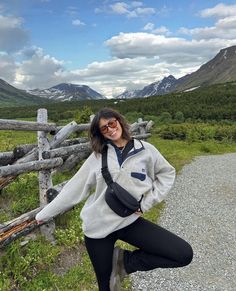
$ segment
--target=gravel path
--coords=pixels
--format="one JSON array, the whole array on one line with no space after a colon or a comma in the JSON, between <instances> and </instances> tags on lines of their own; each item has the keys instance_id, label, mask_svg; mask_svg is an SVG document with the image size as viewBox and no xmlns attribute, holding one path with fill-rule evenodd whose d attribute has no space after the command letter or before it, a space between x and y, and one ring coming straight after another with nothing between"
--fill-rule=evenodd
<instances>
[{"instance_id":1,"label":"gravel path","mask_svg":"<svg viewBox=\"0 0 236 291\"><path fill-rule=\"evenodd\" d=\"M174 187L166 200L166 207L159 224L187 240L192 245L194 252L194 258L191 264L183 268L171 269L158 269L147 272L137 272L132 275L132 280L133 290L152 291L204 291L208 290L221 291L236 291L236 153L229 154L197 157L191 164L185 166L178 176Z\"/></svg>"}]
</instances>

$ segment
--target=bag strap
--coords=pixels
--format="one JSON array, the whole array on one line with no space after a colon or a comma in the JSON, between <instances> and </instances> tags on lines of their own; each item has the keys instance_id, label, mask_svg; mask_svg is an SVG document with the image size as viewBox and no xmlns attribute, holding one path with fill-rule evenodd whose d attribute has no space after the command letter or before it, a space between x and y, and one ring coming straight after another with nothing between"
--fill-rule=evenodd
<instances>
[{"instance_id":1,"label":"bag strap","mask_svg":"<svg viewBox=\"0 0 236 291\"><path fill-rule=\"evenodd\" d=\"M108 147L109 146L105 145L102 151L102 167L101 169L102 175L104 179L108 186L109 185L113 183L113 180L108 169L107 161L107 157Z\"/></svg>"},{"instance_id":2,"label":"bag strap","mask_svg":"<svg viewBox=\"0 0 236 291\"><path fill-rule=\"evenodd\" d=\"M104 179L107 184L107 185L111 185L113 182L113 180L108 169L107 158L108 147L109 146L105 145L102 151L102 166L101 171ZM134 141L132 138L126 145L122 153L122 160L124 160L128 154L130 150L134 147Z\"/></svg>"}]
</instances>

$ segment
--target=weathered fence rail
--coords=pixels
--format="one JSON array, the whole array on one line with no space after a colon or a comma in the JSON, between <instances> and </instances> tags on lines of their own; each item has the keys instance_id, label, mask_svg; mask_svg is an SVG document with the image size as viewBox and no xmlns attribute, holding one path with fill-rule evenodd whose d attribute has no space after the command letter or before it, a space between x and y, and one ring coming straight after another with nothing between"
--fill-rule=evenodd
<instances>
[{"instance_id":1,"label":"weathered fence rail","mask_svg":"<svg viewBox=\"0 0 236 291\"><path fill-rule=\"evenodd\" d=\"M34 171L38 171L39 193L39 201L41 206L8 222L0 223L0 248L8 244L17 238L27 234L38 226L34 218L37 213L49 202L55 198L67 182L67 181L57 185L53 185L52 180L53 173L72 169L80 162L89 156L91 152L91 148L87 137L83 137L68 139L71 134L89 130L90 123L86 124L78 124L73 121L63 127L48 123L47 118L47 109L39 109L37 115L37 122L31 122L0 119L0 130L10 130L33 131L37 131L38 144L25 144L16 146L12 151L4 152L0 152L0 190L4 188L16 179L18 175ZM139 139L145 139L151 136L149 132L153 125L152 121L144 121L140 118L137 122L133 123L130 127L131 134ZM54 241L53 232L55 226L54 221L52 220L40 226L41 231L50 241ZM51 139L48 135L51 134Z\"/></svg>"},{"instance_id":2,"label":"weathered fence rail","mask_svg":"<svg viewBox=\"0 0 236 291\"><path fill-rule=\"evenodd\" d=\"M48 123L44 124L36 122L23 121L13 120L4 119L0 119L0 130L16 130L33 131L37 131L54 132L57 130L57 126L54 124L50 124Z\"/></svg>"}]
</instances>

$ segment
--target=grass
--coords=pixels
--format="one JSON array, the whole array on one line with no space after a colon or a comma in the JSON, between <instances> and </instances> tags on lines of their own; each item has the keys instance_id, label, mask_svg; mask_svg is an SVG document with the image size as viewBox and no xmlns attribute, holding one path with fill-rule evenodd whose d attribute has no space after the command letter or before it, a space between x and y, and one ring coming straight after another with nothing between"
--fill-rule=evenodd
<instances>
[{"instance_id":1,"label":"grass","mask_svg":"<svg viewBox=\"0 0 236 291\"><path fill-rule=\"evenodd\" d=\"M22 238L12 243L0 252L0 290L4 291L15 290L76 290L80 291L91 290L97 290L96 281L94 273L84 245L81 222L79 215L82 205L78 205L72 210L56 218L56 230L55 235L57 239L57 245L53 246L42 237L38 231L35 232L37 235L35 239L29 241L26 245L22 246L19 244L26 239ZM167 159L179 172L186 163L190 163L194 157L199 155L220 154L231 152L236 152L236 144L226 140L218 142L212 140L191 142L172 140L163 140L154 134L149 140L150 143L154 144ZM29 173L18 177L13 183L3 190L0 196L0 223L17 216L38 206L38 187L37 174ZM23 135L19 132L0 131L0 151L5 151L12 150L15 145L26 143L32 143L36 142L35 133L30 132ZM163 202L144 214L144 217L154 222L157 222L165 205ZM55 271L55 267L67 258L69 252L74 261L71 266L62 265L62 268L68 268L67 272L60 274ZM69 178L74 173L63 173L54 177L54 185ZM123 290L131 290L131 284L129 280L126 280L123 286ZM119 245L132 249L132 247L118 240Z\"/></svg>"},{"instance_id":2,"label":"grass","mask_svg":"<svg viewBox=\"0 0 236 291\"><path fill-rule=\"evenodd\" d=\"M10 131L0 131L0 150L1 152L6 151L10 151L14 149L17 145L24 144L28 143L29 144L38 142L37 141L37 136L35 132L33 132L27 131L29 132L21 131L12 131L8 130Z\"/></svg>"}]
</instances>

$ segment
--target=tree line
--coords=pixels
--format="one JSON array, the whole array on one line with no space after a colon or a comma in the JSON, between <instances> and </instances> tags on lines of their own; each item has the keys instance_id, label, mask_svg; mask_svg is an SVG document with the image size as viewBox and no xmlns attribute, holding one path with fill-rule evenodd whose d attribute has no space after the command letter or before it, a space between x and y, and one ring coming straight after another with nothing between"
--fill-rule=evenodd
<instances>
[{"instance_id":1,"label":"tree line","mask_svg":"<svg viewBox=\"0 0 236 291\"><path fill-rule=\"evenodd\" d=\"M171 118L175 118L176 115L182 116L186 119L191 120L197 120L206 121L213 120L217 121L224 120L235 121L236 115L236 82L228 82L230 83L219 84L200 88L190 92L174 93L159 96L155 96L144 98L127 99L87 100L45 104L35 106L19 107L15 108L11 107L5 108L0 108L0 118L31 118L35 117L37 109L41 107L47 108L50 119L56 122L65 119L70 119L74 117L76 111L80 110L82 112L83 108L90 108L93 113L104 107L111 107L118 110L125 115L131 112L139 112L139 114L147 115L160 116L164 114L169 114Z\"/></svg>"}]
</instances>

